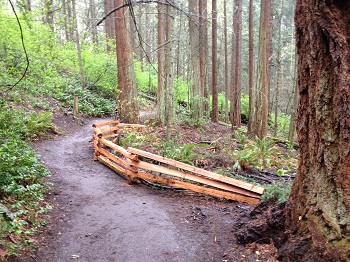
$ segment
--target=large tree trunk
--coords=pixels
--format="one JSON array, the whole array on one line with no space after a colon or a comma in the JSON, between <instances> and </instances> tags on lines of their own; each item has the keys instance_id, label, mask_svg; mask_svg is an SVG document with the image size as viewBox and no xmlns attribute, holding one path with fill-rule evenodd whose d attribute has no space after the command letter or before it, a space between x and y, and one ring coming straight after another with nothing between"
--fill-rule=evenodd
<instances>
[{"instance_id":1,"label":"large tree trunk","mask_svg":"<svg viewBox=\"0 0 350 262\"><path fill-rule=\"evenodd\" d=\"M268 100L269 80L270 76L269 63L269 57L268 59L269 52L270 36L271 38L270 30L271 20L270 22L271 4L271 0L261 0L260 21L259 49L258 67L257 68L256 98L255 104L255 118L253 122L255 124L254 133L261 139L267 135L268 104Z\"/></svg>"},{"instance_id":2,"label":"large tree trunk","mask_svg":"<svg viewBox=\"0 0 350 262\"><path fill-rule=\"evenodd\" d=\"M298 0L295 14L297 46L299 58L298 63L298 89L300 97L299 104L297 129L300 147L300 158L298 174L295 180L290 197L287 212L287 222L291 235L281 251L281 259L288 261L349 261L350 257L350 92L350 15L350 1L316 0Z\"/></svg>"},{"instance_id":3,"label":"large tree trunk","mask_svg":"<svg viewBox=\"0 0 350 262\"><path fill-rule=\"evenodd\" d=\"M135 79L135 75L133 67L133 61L132 52L130 44L129 35L127 31L125 12L124 8L119 8L115 13L116 44L117 59L118 71L118 87L119 91L118 96L118 112L120 120L130 123L139 123L139 110L137 96L137 89ZM115 6L119 6L123 5L124 1L122 0L114 0Z\"/></svg>"}]
</instances>

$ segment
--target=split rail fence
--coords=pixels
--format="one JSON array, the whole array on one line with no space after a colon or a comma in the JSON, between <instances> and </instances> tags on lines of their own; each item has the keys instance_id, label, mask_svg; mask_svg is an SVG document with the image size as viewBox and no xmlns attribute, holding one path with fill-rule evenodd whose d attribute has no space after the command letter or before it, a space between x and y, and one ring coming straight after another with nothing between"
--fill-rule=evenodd
<instances>
[{"instance_id":1,"label":"split rail fence","mask_svg":"<svg viewBox=\"0 0 350 262\"><path fill-rule=\"evenodd\" d=\"M141 125L120 123L118 120L114 120L93 124L94 131L93 138L93 142L95 154L95 159L101 162L132 183L132 182L139 183L141 179L154 183L158 183L176 188L180 188L210 195L215 197L255 204L259 202L264 191L264 188L238 180L227 177L174 160L145 151L130 147L126 149L118 145L120 135L128 132L131 130L136 131L146 126Z\"/></svg>"}]
</instances>

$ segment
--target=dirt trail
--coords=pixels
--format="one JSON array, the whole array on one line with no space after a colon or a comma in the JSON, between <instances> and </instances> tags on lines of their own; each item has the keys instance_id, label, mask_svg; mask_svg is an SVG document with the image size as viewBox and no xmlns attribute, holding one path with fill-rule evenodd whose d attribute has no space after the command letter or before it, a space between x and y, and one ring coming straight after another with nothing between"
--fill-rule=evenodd
<instances>
[{"instance_id":1,"label":"dirt trail","mask_svg":"<svg viewBox=\"0 0 350 262\"><path fill-rule=\"evenodd\" d=\"M44 163L52 173L50 180L53 184L50 199L56 207L53 211L49 212L49 223L41 237L41 242L45 244L36 254L35 258L27 261L53 262L78 260L91 262L104 261L121 261L125 262L148 261L256 261L256 256L253 252L235 244L235 239L232 232L237 214L251 208L247 205L236 203L221 201L208 197L195 195L187 192L151 189L143 185L128 186L125 181L105 166L92 160L93 152L89 142L92 134L91 124L96 121L89 120L86 124L69 135L65 135L51 140L41 142L38 146L38 150Z\"/></svg>"}]
</instances>

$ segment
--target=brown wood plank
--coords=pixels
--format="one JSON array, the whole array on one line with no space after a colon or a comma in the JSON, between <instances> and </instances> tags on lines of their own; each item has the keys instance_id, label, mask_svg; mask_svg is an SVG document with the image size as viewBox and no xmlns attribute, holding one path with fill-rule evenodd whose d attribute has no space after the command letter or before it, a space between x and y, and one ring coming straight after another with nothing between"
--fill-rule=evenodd
<instances>
[{"instance_id":1,"label":"brown wood plank","mask_svg":"<svg viewBox=\"0 0 350 262\"><path fill-rule=\"evenodd\" d=\"M225 192L218 190L203 187L195 185L169 178L165 178L158 176L142 172L138 172L137 175L140 178L150 181L179 188L181 188L193 191L199 193L201 193L209 195L220 198L223 198L236 201L245 202L251 204L257 204L261 201L259 199L235 194L233 193Z\"/></svg>"},{"instance_id":2,"label":"brown wood plank","mask_svg":"<svg viewBox=\"0 0 350 262\"><path fill-rule=\"evenodd\" d=\"M108 121L96 123L95 123L91 126L95 127L99 127L107 125L118 125L120 122L117 120L110 120L112 121Z\"/></svg>"},{"instance_id":3,"label":"brown wood plank","mask_svg":"<svg viewBox=\"0 0 350 262\"><path fill-rule=\"evenodd\" d=\"M264 193L265 189L261 187L255 186L255 185L238 180L220 175L212 172L195 167L184 163L157 155L141 150L129 147L127 151L136 155L138 155L154 160L185 170L193 173L199 175L218 181L222 182L253 192L261 195Z\"/></svg>"},{"instance_id":4,"label":"brown wood plank","mask_svg":"<svg viewBox=\"0 0 350 262\"><path fill-rule=\"evenodd\" d=\"M134 161L138 161L138 156L134 154L130 153L125 149L122 147L117 145L110 141L109 141L102 137L102 138L99 139L100 142L105 145L125 156L130 159Z\"/></svg>"},{"instance_id":5,"label":"brown wood plank","mask_svg":"<svg viewBox=\"0 0 350 262\"><path fill-rule=\"evenodd\" d=\"M94 133L97 137L101 138L103 134L99 127L94 127Z\"/></svg>"},{"instance_id":6,"label":"brown wood plank","mask_svg":"<svg viewBox=\"0 0 350 262\"><path fill-rule=\"evenodd\" d=\"M124 127L135 128L143 128L147 127L145 125L137 124L131 124L123 123L119 123L117 126L120 128Z\"/></svg>"},{"instance_id":7,"label":"brown wood plank","mask_svg":"<svg viewBox=\"0 0 350 262\"><path fill-rule=\"evenodd\" d=\"M110 127L100 128L101 132L104 133L115 133L115 134L121 129L117 126L112 126Z\"/></svg>"},{"instance_id":8,"label":"brown wood plank","mask_svg":"<svg viewBox=\"0 0 350 262\"><path fill-rule=\"evenodd\" d=\"M189 180L224 190L232 192L251 197L255 198L260 199L261 196L259 194L239 188L219 181L215 181L207 178L198 176L190 173L186 173L178 170L174 170L169 168L141 161L137 162L130 160L126 162L131 162L130 166L133 166L144 169L157 172L176 177Z\"/></svg>"},{"instance_id":9,"label":"brown wood plank","mask_svg":"<svg viewBox=\"0 0 350 262\"><path fill-rule=\"evenodd\" d=\"M97 151L101 154L105 156L119 165L124 169L128 169L132 172L137 173L138 171L139 170L135 167L132 167L122 159L118 157L113 154L102 148L98 148Z\"/></svg>"},{"instance_id":10,"label":"brown wood plank","mask_svg":"<svg viewBox=\"0 0 350 262\"><path fill-rule=\"evenodd\" d=\"M107 166L120 175L126 178L126 170L123 168L111 162L107 157L100 155L101 156L97 156L97 159Z\"/></svg>"}]
</instances>

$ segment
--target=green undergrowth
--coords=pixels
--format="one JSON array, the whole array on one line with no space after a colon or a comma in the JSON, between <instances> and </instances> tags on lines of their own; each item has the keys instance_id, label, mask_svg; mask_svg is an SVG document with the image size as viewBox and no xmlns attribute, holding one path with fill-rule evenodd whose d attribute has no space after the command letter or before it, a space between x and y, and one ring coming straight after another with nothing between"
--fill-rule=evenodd
<instances>
[{"instance_id":1,"label":"green undergrowth","mask_svg":"<svg viewBox=\"0 0 350 262\"><path fill-rule=\"evenodd\" d=\"M141 132L131 132L124 135L120 140L120 144L124 147L136 147L162 156L205 169L230 177L245 181L265 188L265 192L262 199L267 200L273 200L279 203L287 200L290 192L291 182L285 182L282 176L295 172L297 162L296 158L288 153L288 149L278 146L272 136L263 138L265 139L253 138L247 134L246 129L243 127L235 131L233 135L230 133L213 134L210 130L214 128L209 122L200 127L187 126L185 121L178 120L177 127L171 131L171 138L166 140L164 134L165 134L164 127L150 127ZM255 174L265 170L282 177L279 182L260 184L253 178L249 176L250 171ZM200 133L202 143L197 141L196 143L192 142L195 138L191 133L196 134Z\"/></svg>"},{"instance_id":2,"label":"green undergrowth","mask_svg":"<svg viewBox=\"0 0 350 262\"><path fill-rule=\"evenodd\" d=\"M32 236L38 229L41 225L45 224L42 215L47 210L52 208L44 200L44 196L47 186L42 179L50 174L44 166L40 164L38 156L28 143L29 140L35 137L43 135L47 130L54 127L51 123L52 115L47 112L39 113L33 112L26 112L14 109L3 99L0 102L0 251L5 249L5 256L16 255L18 250L29 249L33 249L33 241ZM5 257L0 257L0 260L5 259Z\"/></svg>"}]
</instances>

